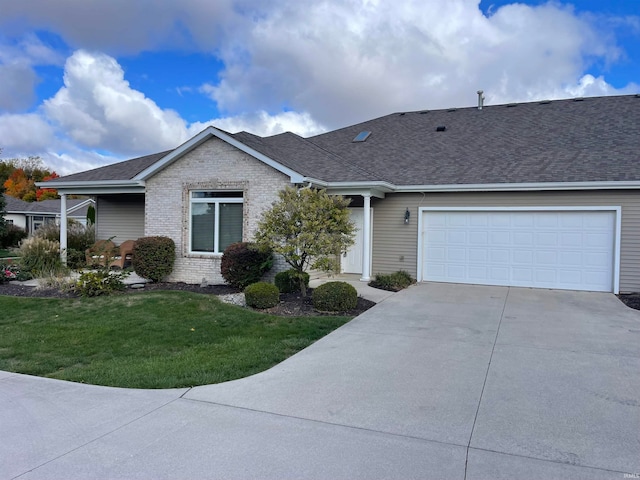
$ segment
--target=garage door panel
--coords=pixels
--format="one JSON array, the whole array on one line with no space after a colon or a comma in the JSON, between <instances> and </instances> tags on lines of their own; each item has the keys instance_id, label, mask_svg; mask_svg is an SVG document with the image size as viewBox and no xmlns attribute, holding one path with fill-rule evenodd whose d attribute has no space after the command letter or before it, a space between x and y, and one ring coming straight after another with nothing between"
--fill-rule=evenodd
<instances>
[{"instance_id":1,"label":"garage door panel","mask_svg":"<svg viewBox=\"0 0 640 480\"><path fill-rule=\"evenodd\" d=\"M448 232L447 233L447 240L449 244L460 244L465 245L467 242L467 236L465 231L453 230Z\"/></svg>"},{"instance_id":2,"label":"garage door panel","mask_svg":"<svg viewBox=\"0 0 640 480\"><path fill-rule=\"evenodd\" d=\"M513 244L520 246L530 246L534 244L534 236L533 232L514 232L513 237Z\"/></svg>"},{"instance_id":3,"label":"garage door panel","mask_svg":"<svg viewBox=\"0 0 640 480\"><path fill-rule=\"evenodd\" d=\"M525 250L521 249L515 249L512 253L511 263L515 265L522 264L527 265L531 265L533 261L534 255L534 251L530 249Z\"/></svg>"},{"instance_id":4,"label":"garage door panel","mask_svg":"<svg viewBox=\"0 0 640 480\"><path fill-rule=\"evenodd\" d=\"M569 266L580 267L583 263L583 256L581 252L577 251L563 251L558 253L558 264L565 266Z\"/></svg>"},{"instance_id":5,"label":"garage door panel","mask_svg":"<svg viewBox=\"0 0 640 480\"><path fill-rule=\"evenodd\" d=\"M585 238L584 243L585 247L599 249L606 248L610 241L608 235L600 233L589 233L585 234Z\"/></svg>"},{"instance_id":6,"label":"garage door panel","mask_svg":"<svg viewBox=\"0 0 640 480\"><path fill-rule=\"evenodd\" d=\"M535 225L539 228L549 228L556 229L558 226L558 216L554 213L540 213L534 217L536 221L535 220Z\"/></svg>"},{"instance_id":7,"label":"garage door panel","mask_svg":"<svg viewBox=\"0 0 640 480\"><path fill-rule=\"evenodd\" d=\"M489 235L487 231L469 231L469 237L468 235L469 244L474 245L488 245L489 241Z\"/></svg>"},{"instance_id":8,"label":"garage door panel","mask_svg":"<svg viewBox=\"0 0 640 480\"><path fill-rule=\"evenodd\" d=\"M467 249L462 248L449 247L446 252L446 258L449 262L454 263L458 262L462 264L466 263L467 259L467 254L466 256Z\"/></svg>"},{"instance_id":9,"label":"garage door panel","mask_svg":"<svg viewBox=\"0 0 640 480\"><path fill-rule=\"evenodd\" d=\"M488 252L486 249L471 248L470 247L468 251L469 255L468 259L469 263L486 263L488 259Z\"/></svg>"},{"instance_id":10,"label":"garage door panel","mask_svg":"<svg viewBox=\"0 0 640 480\"><path fill-rule=\"evenodd\" d=\"M426 261L433 262L432 265L436 265L435 261L441 261L445 260L446 250L444 247L427 247L426 256Z\"/></svg>"},{"instance_id":11,"label":"garage door panel","mask_svg":"<svg viewBox=\"0 0 640 480\"><path fill-rule=\"evenodd\" d=\"M509 264L511 257L509 249L491 249L490 252L490 264Z\"/></svg>"},{"instance_id":12,"label":"garage door panel","mask_svg":"<svg viewBox=\"0 0 640 480\"><path fill-rule=\"evenodd\" d=\"M509 231L501 230L498 230L489 232L490 245L511 245L511 236Z\"/></svg>"},{"instance_id":13,"label":"garage door panel","mask_svg":"<svg viewBox=\"0 0 640 480\"><path fill-rule=\"evenodd\" d=\"M465 283L470 283L609 291L613 290L615 219L615 211L599 210L564 211L559 209L547 211L427 211L423 213L423 247L422 279L426 280Z\"/></svg>"}]
</instances>

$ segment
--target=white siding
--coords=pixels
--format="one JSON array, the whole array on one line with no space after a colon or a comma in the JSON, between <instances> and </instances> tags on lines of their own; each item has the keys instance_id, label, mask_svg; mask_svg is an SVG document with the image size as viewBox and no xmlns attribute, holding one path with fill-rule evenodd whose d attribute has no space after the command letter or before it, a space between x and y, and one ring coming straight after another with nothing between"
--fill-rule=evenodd
<instances>
[{"instance_id":1,"label":"white siding","mask_svg":"<svg viewBox=\"0 0 640 480\"><path fill-rule=\"evenodd\" d=\"M26 216L22 214L8 214L4 216L5 220L10 221L12 221L14 225L21 228L26 230Z\"/></svg>"}]
</instances>

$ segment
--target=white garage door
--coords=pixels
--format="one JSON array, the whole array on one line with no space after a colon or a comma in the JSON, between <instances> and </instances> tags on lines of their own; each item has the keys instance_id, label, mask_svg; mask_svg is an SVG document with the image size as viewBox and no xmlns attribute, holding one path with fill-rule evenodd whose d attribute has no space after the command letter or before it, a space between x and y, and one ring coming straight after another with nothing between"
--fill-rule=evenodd
<instances>
[{"instance_id":1,"label":"white garage door","mask_svg":"<svg viewBox=\"0 0 640 480\"><path fill-rule=\"evenodd\" d=\"M432 281L599 291L614 291L616 210L592 211L541 210L529 211L512 210L498 211L477 209L461 211L435 211L424 209L421 225L421 276L423 280Z\"/></svg>"}]
</instances>

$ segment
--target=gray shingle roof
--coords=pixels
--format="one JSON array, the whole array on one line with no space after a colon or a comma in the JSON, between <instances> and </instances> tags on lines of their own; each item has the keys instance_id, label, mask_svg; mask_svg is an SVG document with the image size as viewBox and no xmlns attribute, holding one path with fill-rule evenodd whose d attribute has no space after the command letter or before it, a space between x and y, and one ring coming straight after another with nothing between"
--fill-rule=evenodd
<instances>
[{"instance_id":1,"label":"gray shingle roof","mask_svg":"<svg viewBox=\"0 0 640 480\"><path fill-rule=\"evenodd\" d=\"M640 96L586 98L579 101L567 100L509 105L486 106L481 110L470 108L394 114L307 139L342 158L344 162L368 169L379 178L397 185L430 185L548 182L619 181L640 180ZM371 135L364 143L352 143L353 138L363 130L372 131ZM446 126L446 131L436 132L437 126Z\"/></svg>"},{"instance_id":2,"label":"gray shingle roof","mask_svg":"<svg viewBox=\"0 0 640 480\"><path fill-rule=\"evenodd\" d=\"M612 181L640 181L640 94L489 106L479 110L475 107L454 109L396 113L306 139L289 132L265 138L243 132L231 135L237 140L302 175L329 182L384 181L397 185L434 185ZM57 181L128 180L170 152L164 152L61 178ZM363 142L352 142L361 131L370 131L371 135ZM435 131L440 126L446 127L446 131Z\"/></svg>"},{"instance_id":3,"label":"gray shingle roof","mask_svg":"<svg viewBox=\"0 0 640 480\"><path fill-rule=\"evenodd\" d=\"M83 182L118 180L128 180L133 179L136 175L155 163L167 154L171 152L172 150L162 152L139 157L98 168L69 175L55 179L55 182L72 182L74 181Z\"/></svg>"},{"instance_id":4,"label":"gray shingle roof","mask_svg":"<svg viewBox=\"0 0 640 480\"><path fill-rule=\"evenodd\" d=\"M61 207L61 200L57 199L44 200L39 202L26 202L20 199L4 194L3 195L6 203L5 210L8 213L21 213L44 214L59 214ZM86 201L86 198L82 199L67 199L67 210L71 209L75 206L80 204ZM88 205L73 212L72 216L81 217L86 216Z\"/></svg>"}]
</instances>

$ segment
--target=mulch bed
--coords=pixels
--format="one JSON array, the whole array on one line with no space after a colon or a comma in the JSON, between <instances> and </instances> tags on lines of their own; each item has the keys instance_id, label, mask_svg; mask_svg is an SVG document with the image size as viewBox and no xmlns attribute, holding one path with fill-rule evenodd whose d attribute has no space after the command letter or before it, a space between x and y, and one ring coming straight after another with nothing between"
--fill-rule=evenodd
<instances>
[{"instance_id":1,"label":"mulch bed","mask_svg":"<svg viewBox=\"0 0 640 480\"><path fill-rule=\"evenodd\" d=\"M632 293L630 294L619 294L618 297L625 305L636 310L640 310L640 293Z\"/></svg>"},{"instance_id":2,"label":"mulch bed","mask_svg":"<svg viewBox=\"0 0 640 480\"><path fill-rule=\"evenodd\" d=\"M319 312L314 310L311 296L314 289L307 289L307 297L302 297L300 293L280 294L280 304L272 308L260 311L271 314L282 316L307 316L334 315L357 316L375 305L375 302L358 297L358 303L355 309L345 312ZM204 287L194 284L161 282L159 283L147 283L144 288L138 289L127 288L122 294L138 294L150 291L187 291L200 294L220 295L238 293L239 290L227 285L212 285ZM0 295L26 297L51 298L76 298L79 296L72 292L65 292L54 288L43 289L26 286L16 283L5 283L0 285Z\"/></svg>"}]
</instances>

